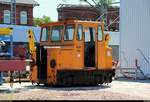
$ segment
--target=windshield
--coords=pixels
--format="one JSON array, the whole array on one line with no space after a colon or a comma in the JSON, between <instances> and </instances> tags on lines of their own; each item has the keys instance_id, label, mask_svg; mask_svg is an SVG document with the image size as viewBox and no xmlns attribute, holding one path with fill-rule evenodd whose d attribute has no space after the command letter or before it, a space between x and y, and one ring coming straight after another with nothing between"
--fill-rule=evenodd
<instances>
[{"instance_id":1,"label":"windshield","mask_svg":"<svg viewBox=\"0 0 150 102\"><path fill-rule=\"evenodd\" d=\"M48 39L48 29L47 28L43 28L42 31L41 41L47 41Z\"/></svg>"},{"instance_id":2,"label":"windshield","mask_svg":"<svg viewBox=\"0 0 150 102\"><path fill-rule=\"evenodd\" d=\"M74 25L67 25L65 30L64 39L65 41L69 40L73 40L74 30Z\"/></svg>"},{"instance_id":3,"label":"windshield","mask_svg":"<svg viewBox=\"0 0 150 102\"><path fill-rule=\"evenodd\" d=\"M51 40L54 41L60 41L61 39L61 35L63 31L63 26L54 26L52 29Z\"/></svg>"}]
</instances>

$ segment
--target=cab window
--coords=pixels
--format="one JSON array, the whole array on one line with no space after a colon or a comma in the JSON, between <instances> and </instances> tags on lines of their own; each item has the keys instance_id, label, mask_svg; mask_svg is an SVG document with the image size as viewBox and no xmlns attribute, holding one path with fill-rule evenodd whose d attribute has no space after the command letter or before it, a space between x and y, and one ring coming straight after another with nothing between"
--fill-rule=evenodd
<instances>
[{"instance_id":1,"label":"cab window","mask_svg":"<svg viewBox=\"0 0 150 102\"><path fill-rule=\"evenodd\" d=\"M48 41L48 29L47 28L43 28L42 31L41 41Z\"/></svg>"},{"instance_id":2,"label":"cab window","mask_svg":"<svg viewBox=\"0 0 150 102\"><path fill-rule=\"evenodd\" d=\"M65 30L64 39L65 41L69 41L73 40L74 30L74 25L67 25Z\"/></svg>"},{"instance_id":3,"label":"cab window","mask_svg":"<svg viewBox=\"0 0 150 102\"><path fill-rule=\"evenodd\" d=\"M85 30L85 42L95 41L95 29L91 27L87 27Z\"/></svg>"},{"instance_id":4,"label":"cab window","mask_svg":"<svg viewBox=\"0 0 150 102\"><path fill-rule=\"evenodd\" d=\"M77 40L82 40L83 27L82 25L78 25L77 34Z\"/></svg>"},{"instance_id":5,"label":"cab window","mask_svg":"<svg viewBox=\"0 0 150 102\"><path fill-rule=\"evenodd\" d=\"M98 40L101 41L102 41L103 37L103 34L101 26L98 26Z\"/></svg>"},{"instance_id":6,"label":"cab window","mask_svg":"<svg viewBox=\"0 0 150 102\"><path fill-rule=\"evenodd\" d=\"M63 30L63 26L55 26L53 27L52 28L51 41L61 41L61 35Z\"/></svg>"}]
</instances>

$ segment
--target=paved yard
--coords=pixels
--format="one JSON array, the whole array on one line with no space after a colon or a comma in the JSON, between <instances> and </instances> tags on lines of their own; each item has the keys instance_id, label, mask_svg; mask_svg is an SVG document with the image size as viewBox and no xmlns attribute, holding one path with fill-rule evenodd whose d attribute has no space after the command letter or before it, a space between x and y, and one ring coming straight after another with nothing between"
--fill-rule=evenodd
<instances>
[{"instance_id":1,"label":"paved yard","mask_svg":"<svg viewBox=\"0 0 150 102\"><path fill-rule=\"evenodd\" d=\"M62 88L51 87L37 86L33 85L30 83L23 83L20 85L19 83L15 83L13 88L10 88L9 84L4 84L1 86L0 87L0 100L150 100L150 80L140 80L136 81L132 80L116 80L107 86L108 85L104 85L95 87L60 87Z\"/></svg>"}]
</instances>

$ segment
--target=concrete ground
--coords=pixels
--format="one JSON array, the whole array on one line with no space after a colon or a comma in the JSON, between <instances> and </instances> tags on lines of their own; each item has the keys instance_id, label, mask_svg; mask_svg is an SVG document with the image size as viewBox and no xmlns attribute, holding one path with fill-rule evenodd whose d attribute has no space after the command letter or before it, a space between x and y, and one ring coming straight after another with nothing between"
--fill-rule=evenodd
<instances>
[{"instance_id":1,"label":"concrete ground","mask_svg":"<svg viewBox=\"0 0 150 102\"><path fill-rule=\"evenodd\" d=\"M0 100L150 100L150 80L136 80L138 81L132 80L114 80L112 83L107 86L108 85L102 85L94 87L52 87L37 86L27 82L20 85L19 83L15 83L13 88L10 88L9 84L4 84L1 86L0 87Z\"/></svg>"}]
</instances>

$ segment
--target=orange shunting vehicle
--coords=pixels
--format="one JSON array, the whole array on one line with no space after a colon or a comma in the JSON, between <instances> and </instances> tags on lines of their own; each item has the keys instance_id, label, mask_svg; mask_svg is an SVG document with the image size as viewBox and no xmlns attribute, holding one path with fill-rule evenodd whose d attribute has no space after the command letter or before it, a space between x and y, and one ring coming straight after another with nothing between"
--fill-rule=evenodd
<instances>
[{"instance_id":1,"label":"orange shunting vehicle","mask_svg":"<svg viewBox=\"0 0 150 102\"><path fill-rule=\"evenodd\" d=\"M67 21L56 22L44 24L40 27L42 27L40 41L36 48L33 48L31 52L33 63L32 61L31 72L31 80L33 83L49 85L65 85L63 86L72 85L96 85L106 83L112 83L112 77L116 76L115 75L115 69L112 68L112 50L109 46L108 48L108 44L109 38L110 40L109 34L104 34L104 24L99 22L91 21L69 20L65 20ZM34 45L32 39L34 42L32 34L30 31L31 35L29 37L29 41L31 41L32 43L29 42L29 47Z\"/></svg>"}]
</instances>

